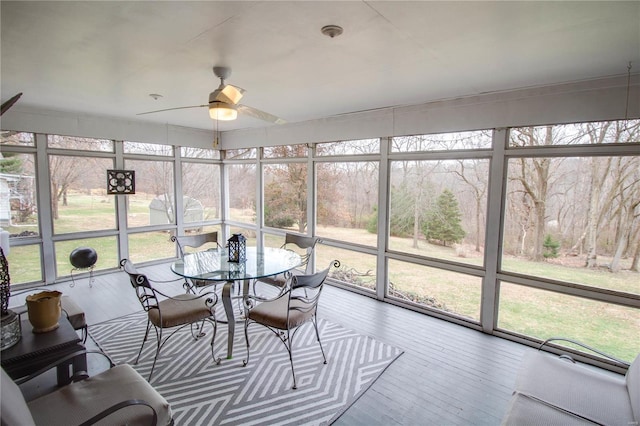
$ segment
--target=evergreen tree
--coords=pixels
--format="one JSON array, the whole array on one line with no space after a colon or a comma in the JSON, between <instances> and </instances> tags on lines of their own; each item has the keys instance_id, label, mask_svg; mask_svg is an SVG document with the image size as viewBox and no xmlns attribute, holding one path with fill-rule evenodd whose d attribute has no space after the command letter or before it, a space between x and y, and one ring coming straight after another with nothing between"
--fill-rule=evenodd
<instances>
[{"instance_id":1,"label":"evergreen tree","mask_svg":"<svg viewBox=\"0 0 640 426\"><path fill-rule=\"evenodd\" d=\"M20 174L22 170L22 161L18 154L10 153L2 153L2 157L0 157L0 173L13 174Z\"/></svg>"},{"instance_id":2,"label":"evergreen tree","mask_svg":"<svg viewBox=\"0 0 640 426\"><path fill-rule=\"evenodd\" d=\"M558 250L560 246L560 243L553 239L551 235L547 234L544 241L543 245L544 249L544 253L543 254L544 258L554 258L558 257Z\"/></svg>"},{"instance_id":3,"label":"evergreen tree","mask_svg":"<svg viewBox=\"0 0 640 426\"><path fill-rule=\"evenodd\" d=\"M427 240L435 240L439 241L444 245L460 242L466 233L461 226L461 215L458 204L454 194L446 188L437 199L435 205L427 214L425 220L422 225L422 230Z\"/></svg>"}]
</instances>

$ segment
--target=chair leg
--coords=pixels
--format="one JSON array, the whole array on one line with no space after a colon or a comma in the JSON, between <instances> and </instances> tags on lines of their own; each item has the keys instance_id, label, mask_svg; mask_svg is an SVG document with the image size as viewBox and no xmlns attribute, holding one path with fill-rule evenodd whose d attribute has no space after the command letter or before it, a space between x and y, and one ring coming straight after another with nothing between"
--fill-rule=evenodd
<instances>
[{"instance_id":1,"label":"chair leg","mask_svg":"<svg viewBox=\"0 0 640 426\"><path fill-rule=\"evenodd\" d=\"M156 332L157 340L157 345L156 354L154 358L151 370L149 376L148 381L150 382L154 371L157 360L159 356L160 350L162 346L162 328L154 327Z\"/></svg>"},{"instance_id":2,"label":"chair leg","mask_svg":"<svg viewBox=\"0 0 640 426\"><path fill-rule=\"evenodd\" d=\"M213 329L213 335L211 341L211 350L213 361L219 366L221 362L221 358L216 358L215 355L214 349L215 339L217 332L217 322L214 318L213 320L209 319L209 322L212 323ZM203 320L203 324L204 326L204 322Z\"/></svg>"},{"instance_id":3,"label":"chair leg","mask_svg":"<svg viewBox=\"0 0 640 426\"><path fill-rule=\"evenodd\" d=\"M150 321L148 319L147 324L147 326L144 338L143 339L138 355L134 363L136 366L138 362L145 343L147 340L151 325Z\"/></svg>"},{"instance_id":4,"label":"chair leg","mask_svg":"<svg viewBox=\"0 0 640 426\"><path fill-rule=\"evenodd\" d=\"M204 327L205 320L203 319L201 324L199 325L196 323L191 323L190 326L191 333L194 340L197 340L202 337L205 336ZM194 332L194 327L198 333Z\"/></svg>"},{"instance_id":5,"label":"chair leg","mask_svg":"<svg viewBox=\"0 0 640 426\"><path fill-rule=\"evenodd\" d=\"M319 344L323 356L324 362L324 364L327 364L327 361L323 348L320 338L320 336L317 324L317 319L315 315L312 318L312 322L313 322L316 334L317 340Z\"/></svg>"},{"instance_id":6,"label":"chair leg","mask_svg":"<svg viewBox=\"0 0 640 426\"><path fill-rule=\"evenodd\" d=\"M292 352L292 347L291 334L289 329L287 329L287 334L286 343L283 339L283 342L289 354L289 356L291 367L293 379L293 385L292 389L297 389L297 385L294 367Z\"/></svg>"},{"instance_id":7,"label":"chair leg","mask_svg":"<svg viewBox=\"0 0 640 426\"><path fill-rule=\"evenodd\" d=\"M249 323L248 318L245 322L244 330L246 345L246 360L243 360L243 366L246 366L249 362L250 351L250 347L248 333L248 329Z\"/></svg>"}]
</instances>

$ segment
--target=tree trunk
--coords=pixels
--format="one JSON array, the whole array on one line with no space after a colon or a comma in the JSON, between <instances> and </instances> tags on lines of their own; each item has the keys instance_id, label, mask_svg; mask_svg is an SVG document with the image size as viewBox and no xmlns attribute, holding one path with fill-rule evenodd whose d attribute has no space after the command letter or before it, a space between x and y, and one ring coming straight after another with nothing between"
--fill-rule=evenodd
<instances>
[{"instance_id":1,"label":"tree trunk","mask_svg":"<svg viewBox=\"0 0 640 426\"><path fill-rule=\"evenodd\" d=\"M526 253L526 241L527 231L525 226L523 224L522 228L521 241L520 254L523 255Z\"/></svg>"},{"instance_id":2,"label":"tree trunk","mask_svg":"<svg viewBox=\"0 0 640 426\"><path fill-rule=\"evenodd\" d=\"M587 218L586 238L585 239L587 249L585 266L588 268L593 268L597 267L597 238L599 211L599 202L602 190L601 183L598 177L598 158L592 159L590 192L589 197L589 208Z\"/></svg>"},{"instance_id":3,"label":"tree trunk","mask_svg":"<svg viewBox=\"0 0 640 426\"><path fill-rule=\"evenodd\" d=\"M543 251L544 253L545 224L546 210L544 201L538 201L534 203L535 207L535 212L536 222L534 232L534 253L533 257L534 261L544 261Z\"/></svg>"},{"instance_id":4,"label":"tree trunk","mask_svg":"<svg viewBox=\"0 0 640 426\"><path fill-rule=\"evenodd\" d=\"M640 235L636 235L636 246L632 262L630 269L635 272L640 272L640 242L638 242Z\"/></svg>"},{"instance_id":5,"label":"tree trunk","mask_svg":"<svg viewBox=\"0 0 640 426\"><path fill-rule=\"evenodd\" d=\"M55 220L59 219L58 204L59 200L58 199L58 187L57 183L53 182L52 183L51 205L52 213L52 218Z\"/></svg>"},{"instance_id":6,"label":"tree trunk","mask_svg":"<svg viewBox=\"0 0 640 426\"><path fill-rule=\"evenodd\" d=\"M620 265L620 260L628 248L631 235L633 231L634 217L634 211L640 202L637 202L630 205L625 206L625 208L621 209L620 215L620 219L618 222L618 228L616 232L617 237L616 248L610 267L612 272L619 272L621 268Z\"/></svg>"},{"instance_id":7,"label":"tree trunk","mask_svg":"<svg viewBox=\"0 0 640 426\"><path fill-rule=\"evenodd\" d=\"M420 231L420 216L421 194L419 194L414 201L414 218L413 235L412 248L417 249L418 247L418 239Z\"/></svg>"},{"instance_id":8,"label":"tree trunk","mask_svg":"<svg viewBox=\"0 0 640 426\"><path fill-rule=\"evenodd\" d=\"M476 252L480 252L480 247L481 229L480 231L481 223L481 198L477 196L476 199L476 239L475 250Z\"/></svg>"}]
</instances>

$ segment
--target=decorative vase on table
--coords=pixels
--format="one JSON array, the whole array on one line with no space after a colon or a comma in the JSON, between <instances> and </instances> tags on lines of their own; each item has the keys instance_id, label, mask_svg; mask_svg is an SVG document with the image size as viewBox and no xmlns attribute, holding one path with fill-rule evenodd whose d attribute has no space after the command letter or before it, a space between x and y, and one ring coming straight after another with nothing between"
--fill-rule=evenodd
<instances>
[{"instance_id":1,"label":"decorative vase on table","mask_svg":"<svg viewBox=\"0 0 640 426\"><path fill-rule=\"evenodd\" d=\"M29 321L33 327L33 333L43 333L55 330L59 327L59 320L61 313L61 299L62 293L58 291L44 291L33 295L30 295L26 297L28 315Z\"/></svg>"}]
</instances>

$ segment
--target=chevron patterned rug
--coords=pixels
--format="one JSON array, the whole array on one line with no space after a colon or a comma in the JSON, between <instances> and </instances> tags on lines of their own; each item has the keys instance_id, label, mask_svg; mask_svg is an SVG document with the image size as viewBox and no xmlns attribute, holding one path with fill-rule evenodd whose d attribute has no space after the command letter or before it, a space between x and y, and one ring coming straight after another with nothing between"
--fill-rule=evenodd
<instances>
[{"instance_id":1,"label":"chevron patterned rug","mask_svg":"<svg viewBox=\"0 0 640 426\"><path fill-rule=\"evenodd\" d=\"M294 362L298 384L298 390L291 389L292 379L287 351L273 333L259 325L250 326L251 357L248 366L242 367L242 361L247 356L242 323L237 324L233 358L226 360L227 324L219 324L215 346L216 356L223 357L220 366L212 362L210 349L211 325L205 327L206 336L194 342L188 327L171 337L160 353L151 383L171 404L176 425L323 425L332 423L367 389L402 352L397 348L356 333L323 319L319 319L319 328L328 363L324 365L312 324L304 325L296 335L294 341ZM144 311L88 327L90 335L102 350L111 356L117 364L134 362L144 335L146 316ZM148 378L155 351L155 336L150 336L139 361L134 367L143 377Z\"/></svg>"}]
</instances>

